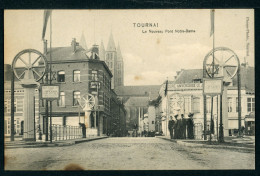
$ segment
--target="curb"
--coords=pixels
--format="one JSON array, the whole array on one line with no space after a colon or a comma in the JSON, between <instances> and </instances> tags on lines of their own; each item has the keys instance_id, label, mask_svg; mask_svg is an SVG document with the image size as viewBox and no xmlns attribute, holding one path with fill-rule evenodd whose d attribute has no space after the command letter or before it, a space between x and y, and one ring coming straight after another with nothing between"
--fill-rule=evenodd
<instances>
[{"instance_id":1,"label":"curb","mask_svg":"<svg viewBox=\"0 0 260 176\"><path fill-rule=\"evenodd\" d=\"M199 147L212 148L227 149L231 149L244 150L255 151L255 148L244 147L234 146L224 146L216 145L200 144L191 143L187 142L178 140L174 140L166 138L164 138L158 137L161 139L176 143L184 146L191 147Z\"/></svg>"},{"instance_id":2,"label":"curb","mask_svg":"<svg viewBox=\"0 0 260 176\"><path fill-rule=\"evenodd\" d=\"M58 147L69 146L85 142L88 142L96 140L108 138L107 136L103 136L105 137L95 138L82 140L76 141L71 141L55 143L38 144L34 145L30 144L31 145L19 145L5 146L5 149L23 148L33 148L50 147Z\"/></svg>"}]
</instances>

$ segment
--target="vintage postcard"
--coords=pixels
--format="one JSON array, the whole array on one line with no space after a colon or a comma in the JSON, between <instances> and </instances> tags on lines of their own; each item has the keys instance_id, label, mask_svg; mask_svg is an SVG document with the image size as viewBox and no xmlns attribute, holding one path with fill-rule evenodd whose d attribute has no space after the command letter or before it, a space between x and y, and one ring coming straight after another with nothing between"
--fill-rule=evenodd
<instances>
[{"instance_id":1,"label":"vintage postcard","mask_svg":"<svg viewBox=\"0 0 260 176\"><path fill-rule=\"evenodd\" d=\"M255 82L254 9L195 9L135 10L63 10L47 9L45 10L4 10L4 109L5 161L4 166L5 170L220 170L255 169Z\"/></svg>"}]
</instances>

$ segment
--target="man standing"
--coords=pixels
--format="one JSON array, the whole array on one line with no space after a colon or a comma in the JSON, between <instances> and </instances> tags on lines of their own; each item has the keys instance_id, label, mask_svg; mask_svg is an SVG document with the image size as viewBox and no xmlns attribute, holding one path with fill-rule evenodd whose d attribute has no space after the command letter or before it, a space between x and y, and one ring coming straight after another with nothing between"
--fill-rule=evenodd
<instances>
[{"instance_id":1,"label":"man standing","mask_svg":"<svg viewBox=\"0 0 260 176\"><path fill-rule=\"evenodd\" d=\"M170 134L171 139L173 139L173 131L174 125L174 121L171 115L170 117L170 121L169 119L168 127Z\"/></svg>"}]
</instances>

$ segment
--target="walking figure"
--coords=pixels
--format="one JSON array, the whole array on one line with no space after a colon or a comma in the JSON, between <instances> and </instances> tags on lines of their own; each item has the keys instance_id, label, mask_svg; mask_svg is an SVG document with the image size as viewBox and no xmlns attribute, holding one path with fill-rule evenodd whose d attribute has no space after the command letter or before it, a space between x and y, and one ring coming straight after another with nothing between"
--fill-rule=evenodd
<instances>
[{"instance_id":1,"label":"walking figure","mask_svg":"<svg viewBox=\"0 0 260 176\"><path fill-rule=\"evenodd\" d=\"M168 125L168 128L170 132L170 136L172 140L173 139L173 135L174 123L175 123L171 115L170 118Z\"/></svg>"}]
</instances>

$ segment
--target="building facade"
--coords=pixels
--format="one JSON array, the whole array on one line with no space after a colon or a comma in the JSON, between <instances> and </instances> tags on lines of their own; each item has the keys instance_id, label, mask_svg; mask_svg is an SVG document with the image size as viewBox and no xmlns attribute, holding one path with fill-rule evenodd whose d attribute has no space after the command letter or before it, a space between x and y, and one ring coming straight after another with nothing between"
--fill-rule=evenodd
<instances>
[{"instance_id":1,"label":"building facade","mask_svg":"<svg viewBox=\"0 0 260 176\"><path fill-rule=\"evenodd\" d=\"M204 126L204 118L203 95L203 82L202 69L192 69L188 70L181 70L179 73L178 71L174 81L168 81L168 85L166 90L166 81L161 87L159 95L155 103L155 108L157 108L157 116L161 119L157 125L157 130L160 130L160 125L164 135L169 135L168 126L168 121L170 116L174 117L177 113L180 117L183 113L184 118L188 118L188 114L192 113L194 121L195 129L194 133L196 138L201 139L202 137ZM242 128L246 126L245 117L255 111L254 78L254 68L252 67L241 65L241 115L242 116L241 123ZM238 99L237 82L236 78L233 78L232 83L227 88L227 99L223 101L223 111L227 112L226 118L223 118L224 134L225 136L232 135L237 135L238 131ZM215 135L218 135L220 118L220 113L219 109L220 105L220 99L218 95L213 98L213 110L214 131ZM211 97L207 96L206 101L207 130L210 130L211 116Z\"/></svg>"},{"instance_id":2,"label":"building facade","mask_svg":"<svg viewBox=\"0 0 260 176\"><path fill-rule=\"evenodd\" d=\"M14 129L15 137L22 137L23 133L27 131L24 131L24 118L23 114L24 106L24 90L17 79L15 77L14 84ZM4 133L5 137L9 137L11 134L11 77L12 73L11 66L12 65L6 64L4 66ZM34 107L35 131L37 131L37 124L39 124L39 90L35 88L34 97L34 102L35 100ZM37 136L34 137L37 138Z\"/></svg>"}]
</instances>

